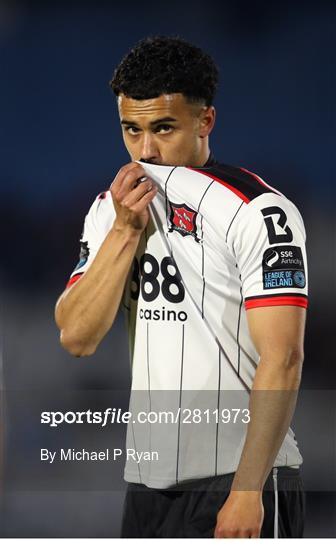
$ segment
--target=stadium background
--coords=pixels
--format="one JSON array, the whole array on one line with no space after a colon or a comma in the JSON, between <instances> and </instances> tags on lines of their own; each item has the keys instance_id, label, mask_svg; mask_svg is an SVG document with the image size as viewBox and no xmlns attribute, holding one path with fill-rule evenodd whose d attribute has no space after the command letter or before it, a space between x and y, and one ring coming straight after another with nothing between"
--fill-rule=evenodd
<instances>
[{"instance_id":1,"label":"stadium background","mask_svg":"<svg viewBox=\"0 0 336 540\"><path fill-rule=\"evenodd\" d=\"M306 224L310 267L310 302L303 381L304 405L299 406L294 425L305 460L304 479L311 488L308 492L306 536L336 537L335 508L335 394L334 311L335 293L335 194L333 186L335 135L335 2L249 1L136 2L28 1L0 1L1 109L2 132L0 169L2 320L2 386L14 391L27 408L39 391L99 389L109 391L129 388L130 378L123 321L119 320L94 357L75 360L60 348L53 318L54 304L76 262L83 219L95 195L108 187L119 167L129 160L121 139L115 102L108 84L115 66L136 41L149 34L177 34L204 48L213 56L220 69L220 86L216 102L217 124L210 143L218 160L250 168L281 190L299 206ZM105 491L51 491L11 489L8 479L2 498L1 536L118 536L124 489ZM29 427L16 438L9 402L2 414L8 452L25 452L35 435Z\"/></svg>"}]
</instances>

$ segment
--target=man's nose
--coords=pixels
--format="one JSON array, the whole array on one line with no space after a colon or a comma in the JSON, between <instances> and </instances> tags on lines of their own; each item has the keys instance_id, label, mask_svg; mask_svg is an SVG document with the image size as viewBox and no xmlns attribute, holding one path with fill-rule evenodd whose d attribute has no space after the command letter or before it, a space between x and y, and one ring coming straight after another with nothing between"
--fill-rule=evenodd
<instances>
[{"instance_id":1,"label":"man's nose","mask_svg":"<svg viewBox=\"0 0 336 540\"><path fill-rule=\"evenodd\" d=\"M154 139L153 135L145 133L143 137L141 151L141 158L145 160L150 160L155 159L160 156L159 155L158 149Z\"/></svg>"}]
</instances>

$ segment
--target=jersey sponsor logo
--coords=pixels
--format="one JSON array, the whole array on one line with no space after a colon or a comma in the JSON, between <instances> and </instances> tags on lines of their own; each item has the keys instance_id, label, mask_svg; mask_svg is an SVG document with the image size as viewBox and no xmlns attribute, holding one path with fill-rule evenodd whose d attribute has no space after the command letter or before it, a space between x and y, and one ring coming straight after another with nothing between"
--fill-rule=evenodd
<instances>
[{"instance_id":1,"label":"jersey sponsor logo","mask_svg":"<svg viewBox=\"0 0 336 540\"><path fill-rule=\"evenodd\" d=\"M164 306L160 309L145 309L141 308L139 311L139 318L152 321L174 321L184 322L187 320L188 316L186 312L182 310L180 311L171 310L167 309Z\"/></svg>"},{"instance_id":2,"label":"jersey sponsor logo","mask_svg":"<svg viewBox=\"0 0 336 540\"><path fill-rule=\"evenodd\" d=\"M264 220L267 228L269 241L271 245L280 242L291 242L293 239L293 234L290 228L287 224L287 218L286 214L282 208L276 206L272 206L262 209L261 211L264 216Z\"/></svg>"},{"instance_id":3,"label":"jersey sponsor logo","mask_svg":"<svg viewBox=\"0 0 336 540\"><path fill-rule=\"evenodd\" d=\"M175 230L183 236L193 236L196 241L199 242L199 238L197 236L196 220L197 216L197 212L189 207L185 204L176 204L169 201L170 209L170 226L167 232L172 232Z\"/></svg>"},{"instance_id":4,"label":"jersey sponsor logo","mask_svg":"<svg viewBox=\"0 0 336 540\"><path fill-rule=\"evenodd\" d=\"M76 270L84 266L87 261L89 256L90 250L88 246L88 242L86 241L80 241L80 248L79 261L75 269Z\"/></svg>"},{"instance_id":5,"label":"jersey sponsor logo","mask_svg":"<svg viewBox=\"0 0 336 540\"><path fill-rule=\"evenodd\" d=\"M287 245L277 246L269 248L264 252L262 264L263 268L263 289L289 288L305 288L306 282L304 264L301 248L297 246Z\"/></svg>"},{"instance_id":6,"label":"jersey sponsor logo","mask_svg":"<svg viewBox=\"0 0 336 540\"><path fill-rule=\"evenodd\" d=\"M144 253L139 260L135 257L133 261L131 287L131 298L136 301L138 300L140 293L142 298L146 302L154 302L161 294L166 301L176 304L182 302L185 297L185 290L181 275L173 257L169 256L163 257L160 263L151 253Z\"/></svg>"}]
</instances>

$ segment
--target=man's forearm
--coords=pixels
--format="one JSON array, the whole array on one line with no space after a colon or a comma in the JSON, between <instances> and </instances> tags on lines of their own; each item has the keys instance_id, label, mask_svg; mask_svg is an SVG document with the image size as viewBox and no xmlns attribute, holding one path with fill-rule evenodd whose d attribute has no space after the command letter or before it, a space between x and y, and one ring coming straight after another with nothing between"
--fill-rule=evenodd
<instances>
[{"instance_id":1,"label":"man's forearm","mask_svg":"<svg viewBox=\"0 0 336 540\"><path fill-rule=\"evenodd\" d=\"M301 376L302 364L302 358L297 353L289 353L287 358L278 357L274 352L273 358L269 353L267 358L261 357L256 373L251 393L249 406L251 420L248 426L247 435L239 465L232 484L232 491L261 491L274 462L290 424L295 408Z\"/></svg>"},{"instance_id":2,"label":"man's forearm","mask_svg":"<svg viewBox=\"0 0 336 540\"><path fill-rule=\"evenodd\" d=\"M61 342L66 349L76 356L92 354L113 323L119 307L127 276L139 242L141 232L118 229L114 225L101 246L91 266L76 284L64 292L56 306L56 321L61 331Z\"/></svg>"}]
</instances>

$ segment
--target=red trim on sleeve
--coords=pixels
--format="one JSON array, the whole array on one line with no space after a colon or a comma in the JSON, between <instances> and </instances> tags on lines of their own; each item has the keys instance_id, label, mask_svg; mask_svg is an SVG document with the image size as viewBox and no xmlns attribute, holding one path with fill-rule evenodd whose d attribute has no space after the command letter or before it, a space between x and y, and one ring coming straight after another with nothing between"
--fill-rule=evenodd
<instances>
[{"instance_id":1,"label":"red trim on sleeve","mask_svg":"<svg viewBox=\"0 0 336 540\"><path fill-rule=\"evenodd\" d=\"M68 288L80 279L80 277L84 274L82 273L74 275L71 279L70 277L70 279L66 285L66 288Z\"/></svg>"},{"instance_id":2,"label":"red trim on sleeve","mask_svg":"<svg viewBox=\"0 0 336 540\"><path fill-rule=\"evenodd\" d=\"M189 169L202 174L208 177L224 186L230 190L246 203L250 203L250 199L239 190L228 183L209 173L201 170L192 168L193 167L188 167L188 169Z\"/></svg>"},{"instance_id":3,"label":"red trim on sleeve","mask_svg":"<svg viewBox=\"0 0 336 540\"><path fill-rule=\"evenodd\" d=\"M308 304L308 298L303 296L294 296L296 295L291 296L287 295L283 296L280 295L276 296L268 296L256 298L246 299L245 302L245 310L258 307L270 306L293 305L301 307L307 308Z\"/></svg>"}]
</instances>

